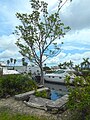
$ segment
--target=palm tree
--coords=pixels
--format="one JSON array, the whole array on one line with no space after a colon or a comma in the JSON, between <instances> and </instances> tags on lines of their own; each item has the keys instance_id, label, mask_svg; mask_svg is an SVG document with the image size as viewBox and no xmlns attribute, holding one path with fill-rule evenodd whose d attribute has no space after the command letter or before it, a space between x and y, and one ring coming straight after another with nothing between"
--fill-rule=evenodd
<instances>
[{"instance_id":1,"label":"palm tree","mask_svg":"<svg viewBox=\"0 0 90 120\"><path fill-rule=\"evenodd\" d=\"M13 59L14 58L10 58L10 61L12 65Z\"/></svg>"},{"instance_id":2,"label":"palm tree","mask_svg":"<svg viewBox=\"0 0 90 120\"><path fill-rule=\"evenodd\" d=\"M14 61L14 65L15 65L17 60L15 58Z\"/></svg>"},{"instance_id":3,"label":"palm tree","mask_svg":"<svg viewBox=\"0 0 90 120\"><path fill-rule=\"evenodd\" d=\"M89 58L86 58L86 67L88 70L90 65Z\"/></svg>"},{"instance_id":4,"label":"palm tree","mask_svg":"<svg viewBox=\"0 0 90 120\"><path fill-rule=\"evenodd\" d=\"M10 58L10 62L12 63L13 62L13 58Z\"/></svg>"},{"instance_id":5,"label":"palm tree","mask_svg":"<svg viewBox=\"0 0 90 120\"><path fill-rule=\"evenodd\" d=\"M14 60L14 67L15 69L15 65L17 60L15 58Z\"/></svg>"},{"instance_id":6,"label":"palm tree","mask_svg":"<svg viewBox=\"0 0 90 120\"><path fill-rule=\"evenodd\" d=\"M29 63L25 62L25 58L22 58L22 65L25 66L26 66L26 70L27 72L27 68L28 64Z\"/></svg>"},{"instance_id":7,"label":"palm tree","mask_svg":"<svg viewBox=\"0 0 90 120\"><path fill-rule=\"evenodd\" d=\"M69 63L71 64L69 64L72 69L73 65L73 61L72 63L71 59Z\"/></svg>"},{"instance_id":8,"label":"palm tree","mask_svg":"<svg viewBox=\"0 0 90 120\"><path fill-rule=\"evenodd\" d=\"M63 64L61 63L58 65L61 70L63 65Z\"/></svg>"},{"instance_id":9,"label":"palm tree","mask_svg":"<svg viewBox=\"0 0 90 120\"><path fill-rule=\"evenodd\" d=\"M83 62L81 64L81 68L88 69L89 69L90 63L88 60L89 60L89 58L85 58L87 59L83 58Z\"/></svg>"},{"instance_id":10,"label":"palm tree","mask_svg":"<svg viewBox=\"0 0 90 120\"><path fill-rule=\"evenodd\" d=\"M65 62L62 64L64 69L66 69L67 65L67 62Z\"/></svg>"},{"instance_id":11,"label":"palm tree","mask_svg":"<svg viewBox=\"0 0 90 120\"><path fill-rule=\"evenodd\" d=\"M25 59L25 58L22 58L22 64L24 67Z\"/></svg>"},{"instance_id":12,"label":"palm tree","mask_svg":"<svg viewBox=\"0 0 90 120\"><path fill-rule=\"evenodd\" d=\"M23 66L26 66L26 70L24 71L28 71L27 70L28 63L24 61Z\"/></svg>"},{"instance_id":13,"label":"palm tree","mask_svg":"<svg viewBox=\"0 0 90 120\"><path fill-rule=\"evenodd\" d=\"M75 65L74 69L77 71L81 70L80 69L80 66L79 65Z\"/></svg>"},{"instance_id":14,"label":"palm tree","mask_svg":"<svg viewBox=\"0 0 90 120\"><path fill-rule=\"evenodd\" d=\"M7 64L9 67L10 62L11 61L7 60Z\"/></svg>"}]
</instances>

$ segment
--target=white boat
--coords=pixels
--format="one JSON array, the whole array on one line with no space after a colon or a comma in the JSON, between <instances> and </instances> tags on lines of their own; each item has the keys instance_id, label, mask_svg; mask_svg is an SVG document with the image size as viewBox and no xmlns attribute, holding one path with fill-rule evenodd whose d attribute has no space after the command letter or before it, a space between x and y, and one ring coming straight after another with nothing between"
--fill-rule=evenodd
<instances>
[{"instance_id":1,"label":"white boat","mask_svg":"<svg viewBox=\"0 0 90 120\"><path fill-rule=\"evenodd\" d=\"M65 80L66 76L70 76L70 80L71 84L74 78L75 78L75 74L73 73L74 71L67 69L61 69L59 70L58 70L54 72L49 74L45 74L44 76L44 80L48 82L61 83L65 83Z\"/></svg>"}]
</instances>

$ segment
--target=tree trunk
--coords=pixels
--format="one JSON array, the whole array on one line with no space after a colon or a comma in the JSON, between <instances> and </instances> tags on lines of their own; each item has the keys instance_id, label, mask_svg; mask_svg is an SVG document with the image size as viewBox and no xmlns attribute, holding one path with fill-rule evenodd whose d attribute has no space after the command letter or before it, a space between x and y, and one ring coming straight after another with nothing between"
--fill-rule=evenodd
<instances>
[{"instance_id":1,"label":"tree trunk","mask_svg":"<svg viewBox=\"0 0 90 120\"><path fill-rule=\"evenodd\" d=\"M43 69L42 62L40 65L41 75L41 77L40 84L44 85L44 78Z\"/></svg>"}]
</instances>

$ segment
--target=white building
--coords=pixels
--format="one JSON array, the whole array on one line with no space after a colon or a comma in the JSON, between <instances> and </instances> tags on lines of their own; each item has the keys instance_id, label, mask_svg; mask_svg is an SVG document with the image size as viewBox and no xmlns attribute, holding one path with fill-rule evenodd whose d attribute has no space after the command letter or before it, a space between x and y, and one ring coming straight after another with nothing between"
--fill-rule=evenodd
<instances>
[{"instance_id":1,"label":"white building","mask_svg":"<svg viewBox=\"0 0 90 120\"><path fill-rule=\"evenodd\" d=\"M8 66L3 62L5 61L1 61L0 63L0 67L1 75L3 71L3 74L18 74L27 73L31 73L35 75L39 75L40 73L40 68L39 67L34 65L30 66Z\"/></svg>"},{"instance_id":2,"label":"white building","mask_svg":"<svg viewBox=\"0 0 90 120\"><path fill-rule=\"evenodd\" d=\"M7 66L4 62L0 61L0 75L15 74L19 74L19 72L15 70L9 70Z\"/></svg>"},{"instance_id":3,"label":"white building","mask_svg":"<svg viewBox=\"0 0 90 120\"><path fill-rule=\"evenodd\" d=\"M19 72L20 73L31 73L36 75L40 74L40 70L38 66L7 66L8 71L9 70L13 70L13 69Z\"/></svg>"}]
</instances>

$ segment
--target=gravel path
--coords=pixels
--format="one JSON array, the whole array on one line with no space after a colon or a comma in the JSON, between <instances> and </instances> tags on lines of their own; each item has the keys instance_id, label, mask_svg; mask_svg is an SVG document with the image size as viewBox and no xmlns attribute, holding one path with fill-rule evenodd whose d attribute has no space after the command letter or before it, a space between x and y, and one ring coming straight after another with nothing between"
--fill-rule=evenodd
<instances>
[{"instance_id":1,"label":"gravel path","mask_svg":"<svg viewBox=\"0 0 90 120\"><path fill-rule=\"evenodd\" d=\"M50 114L50 113L43 110L33 108L29 107L22 102L24 101L18 101L16 100L12 97L4 99L0 99L0 108L5 107L10 109L14 112L23 113L33 115L43 117L44 115L47 119L48 117L48 120L51 120L49 119L54 120L65 120L67 119L63 119L62 115L60 114ZM64 116L68 117L65 115L64 115Z\"/></svg>"}]
</instances>

